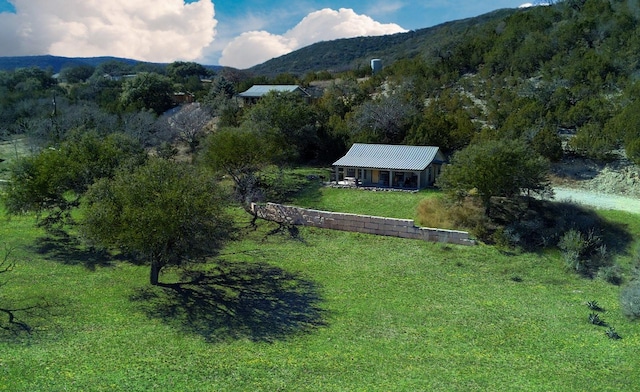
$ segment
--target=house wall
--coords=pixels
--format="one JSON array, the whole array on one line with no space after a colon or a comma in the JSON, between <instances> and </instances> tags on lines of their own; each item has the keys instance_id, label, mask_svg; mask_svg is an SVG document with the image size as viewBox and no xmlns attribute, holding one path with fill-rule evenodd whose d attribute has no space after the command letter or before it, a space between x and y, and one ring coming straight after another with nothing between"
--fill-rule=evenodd
<instances>
[{"instance_id":1,"label":"house wall","mask_svg":"<svg viewBox=\"0 0 640 392\"><path fill-rule=\"evenodd\" d=\"M253 212L259 217L276 222L338 230L421 240L432 242L439 242L463 245L474 245L475 241L469 238L468 232L431 228L417 227L411 220L332 212L308 209L271 203L260 205L253 203L251 207Z\"/></svg>"},{"instance_id":2,"label":"house wall","mask_svg":"<svg viewBox=\"0 0 640 392\"><path fill-rule=\"evenodd\" d=\"M415 189L418 185L420 189L433 185L440 171L440 165L430 165L428 168L420 172L386 170L368 169L359 169L348 167L337 166L334 168L336 182L348 178L358 179L359 184L365 186L374 186L398 188L404 188L405 182L403 181L417 175L419 178L419 184L414 181L414 184L409 187ZM395 179L398 174L403 174L403 180L396 183Z\"/></svg>"}]
</instances>

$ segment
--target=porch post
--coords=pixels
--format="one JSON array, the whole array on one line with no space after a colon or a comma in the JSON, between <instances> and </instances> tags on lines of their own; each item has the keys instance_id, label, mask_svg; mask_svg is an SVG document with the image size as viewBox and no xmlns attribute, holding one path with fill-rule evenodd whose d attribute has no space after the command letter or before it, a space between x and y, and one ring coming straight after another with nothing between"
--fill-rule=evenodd
<instances>
[{"instance_id":1,"label":"porch post","mask_svg":"<svg viewBox=\"0 0 640 392\"><path fill-rule=\"evenodd\" d=\"M337 166L335 166L335 177L336 185L340 184L339 183L339 167Z\"/></svg>"},{"instance_id":2,"label":"porch post","mask_svg":"<svg viewBox=\"0 0 640 392\"><path fill-rule=\"evenodd\" d=\"M420 190L421 188L421 178L422 174L423 173L419 172L417 174L417 189Z\"/></svg>"}]
</instances>

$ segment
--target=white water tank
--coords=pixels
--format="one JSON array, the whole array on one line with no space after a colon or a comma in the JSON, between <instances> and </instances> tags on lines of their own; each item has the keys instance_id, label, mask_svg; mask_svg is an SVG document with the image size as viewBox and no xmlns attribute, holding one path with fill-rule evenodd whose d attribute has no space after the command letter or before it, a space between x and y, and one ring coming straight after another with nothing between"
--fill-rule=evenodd
<instances>
[{"instance_id":1,"label":"white water tank","mask_svg":"<svg viewBox=\"0 0 640 392\"><path fill-rule=\"evenodd\" d=\"M371 67L373 74L375 74L382 70L382 60L380 59L372 59L371 62Z\"/></svg>"}]
</instances>

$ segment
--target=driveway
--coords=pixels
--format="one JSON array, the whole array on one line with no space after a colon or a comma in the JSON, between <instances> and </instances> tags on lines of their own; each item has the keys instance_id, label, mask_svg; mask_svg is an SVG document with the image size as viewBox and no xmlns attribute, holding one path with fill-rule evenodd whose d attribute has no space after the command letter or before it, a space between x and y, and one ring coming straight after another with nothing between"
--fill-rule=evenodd
<instances>
[{"instance_id":1,"label":"driveway","mask_svg":"<svg viewBox=\"0 0 640 392\"><path fill-rule=\"evenodd\" d=\"M608 209L617 210L640 214L640 199L596 192L572 188L558 187L554 187L555 196L554 200L559 201L568 201L588 206L594 207L598 209Z\"/></svg>"}]
</instances>

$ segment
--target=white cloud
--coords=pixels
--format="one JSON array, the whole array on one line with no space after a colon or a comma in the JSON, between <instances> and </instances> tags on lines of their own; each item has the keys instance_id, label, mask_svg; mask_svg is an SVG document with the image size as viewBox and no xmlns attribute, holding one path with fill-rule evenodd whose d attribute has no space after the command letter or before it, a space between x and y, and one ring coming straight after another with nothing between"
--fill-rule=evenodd
<instances>
[{"instance_id":1,"label":"white cloud","mask_svg":"<svg viewBox=\"0 0 640 392\"><path fill-rule=\"evenodd\" d=\"M548 6L551 4L548 2L542 1L538 1L534 3L528 2L530 3L525 3L521 4L518 8L527 8L537 6Z\"/></svg>"},{"instance_id":2,"label":"white cloud","mask_svg":"<svg viewBox=\"0 0 640 392\"><path fill-rule=\"evenodd\" d=\"M188 4L181 0L13 0L16 13L0 13L0 52L6 56L17 55L48 54L73 57L85 57L106 55L124 57L147 61L166 62L177 60L193 60L202 56L202 50L214 40L216 22L212 0L201 0Z\"/></svg>"},{"instance_id":3,"label":"white cloud","mask_svg":"<svg viewBox=\"0 0 640 392\"><path fill-rule=\"evenodd\" d=\"M396 24L382 24L365 15L358 15L351 9L342 8L337 11L327 8L309 14L293 28L282 35L277 35L262 31L253 31L244 33L232 40L225 48L220 59L220 64L238 68L247 68L265 61L288 53L300 48L317 42L342 38L349 38L361 36L374 36L405 32L406 30Z\"/></svg>"}]
</instances>

